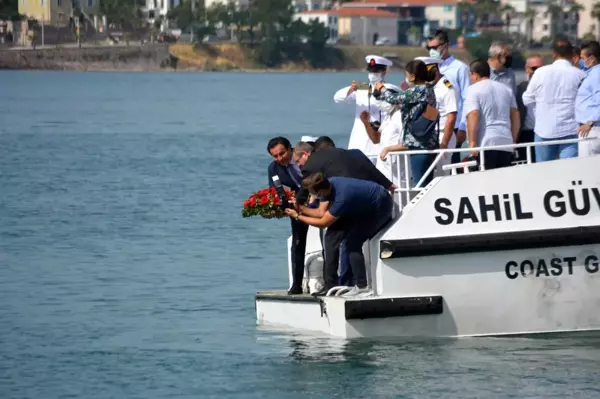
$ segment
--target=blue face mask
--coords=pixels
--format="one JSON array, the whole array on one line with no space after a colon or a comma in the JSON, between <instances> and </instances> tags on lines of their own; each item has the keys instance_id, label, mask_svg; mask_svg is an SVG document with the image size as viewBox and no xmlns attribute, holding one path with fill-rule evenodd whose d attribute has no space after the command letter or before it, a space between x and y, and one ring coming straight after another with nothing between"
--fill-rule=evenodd
<instances>
[{"instance_id":1,"label":"blue face mask","mask_svg":"<svg viewBox=\"0 0 600 399\"><path fill-rule=\"evenodd\" d=\"M585 62L581 59L579 61L579 65L580 69L582 69L583 71L587 71L590 69L585 66Z\"/></svg>"}]
</instances>

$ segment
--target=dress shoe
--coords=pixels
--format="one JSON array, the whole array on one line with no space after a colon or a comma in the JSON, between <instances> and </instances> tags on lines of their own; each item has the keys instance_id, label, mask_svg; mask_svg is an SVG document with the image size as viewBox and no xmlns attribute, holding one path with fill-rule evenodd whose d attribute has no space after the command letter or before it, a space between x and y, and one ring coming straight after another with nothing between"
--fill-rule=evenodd
<instances>
[{"instance_id":1,"label":"dress shoe","mask_svg":"<svg viewBox=\"0 0 600 399\"><path fill-rule=\"evenodd\" d=\"M287 294L290 295L301 295L303 292L302 288L297 286L293 286L288 290Z\"/></svg>"}]
</instances>

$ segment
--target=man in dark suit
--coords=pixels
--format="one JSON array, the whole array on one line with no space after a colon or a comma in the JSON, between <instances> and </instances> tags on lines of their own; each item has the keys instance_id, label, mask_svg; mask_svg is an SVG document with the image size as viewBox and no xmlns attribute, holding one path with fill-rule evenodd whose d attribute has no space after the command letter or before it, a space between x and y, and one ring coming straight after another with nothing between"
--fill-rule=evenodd
<instances>
[{"instance_id":1,"label":"man in dark suit","mask_svg":"<svg viewBox=\"0 0 600 399\"><path fill-rule=\"evenodd\" d=\"M518 138L517 143L528 143L534 141L534 128L535 122L534 111L531 106L527 108L523 103L522 97L528 86L529 81L537 69L543 65L543 60L541 56L537 55L528 57L525 68L528 78L528 79L518 84L516 98L521 120L521 127ZM518 160L522 161L527 159L526 148L517 148ZM531 152L532 161L535 162L535 152L532 147Z\"/></svg>"},{"instance_id":2,"label":"man in dark suit","mask_svg":"<svg viewBox=\"0 0 600 399\"><path fill-rule=\"evenodd\" d=\"M379 171L366 155L359 150L348 150L336 148L329 145L319 144L327 140L319 138L315 145L319 147L319 151L313 151L313 147L305 143L298 143L294 149L294 161L301 166L303 178L305 178L315 173L320 172L324 174L326 178L333 177L346 177L374 182L389 190L393 190L397 187ZM329 229L324 239L325 259L324 267L326 288L331 288L333 273L336 273L340 257L340 247L342 250L339 281L339 285L352 285L353 276L347 254L343 246L343 231L335 229ZM298 196L304 196L306 189L302 189Z\"/></svg>"},{"instance_id":3,"label":"man in dark suit","mask_svg":"<svg viewBox=\"0 0 600 399\"><path fill-rule=\"evenodd\" d=\"M268 167L268 171L269 187L274 187L273 176L277 176L282 184L297 194L301 187L302 181L302 175L299 165L292 160L292 148L289 140L283 137L275 137L268 142L267 149L273 160ZM293 282L291 287L288 291L288 295L296 295L302 293L302 282L304 274L304 268L306 244L306 240L308 229L308 225L291 218L292 237L291 250L291 255Z\"/></svg>"}]
</instances>

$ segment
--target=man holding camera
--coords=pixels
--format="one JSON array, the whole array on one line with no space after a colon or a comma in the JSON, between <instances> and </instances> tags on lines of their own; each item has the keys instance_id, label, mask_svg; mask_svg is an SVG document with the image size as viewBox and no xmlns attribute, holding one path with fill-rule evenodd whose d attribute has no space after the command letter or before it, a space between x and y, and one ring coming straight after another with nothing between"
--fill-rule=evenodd
<instances>
[{"instance_id":1,"label":"man holding camera","mask_svg":"<svg viewBox=\"0 0 600 399\"><path fill-rule=\"evenodd\" d=\"M287 187L297 194L301 187L302 183L302 175L299 165L293 159L293 152L289 140L283 137L275 137L268 142L267 149L273 160L268 167L268 171L269 187L275 187L276 182ZM288 291L288 295L296 295L302 293L302 284L304 273L306 242L308 229L308 225L296 220L291 219L292 238L291 249L291 256L293 280L292 286ZM306 199L299 198L299 203L303 203Z\"/></svg>"}]
</instances>

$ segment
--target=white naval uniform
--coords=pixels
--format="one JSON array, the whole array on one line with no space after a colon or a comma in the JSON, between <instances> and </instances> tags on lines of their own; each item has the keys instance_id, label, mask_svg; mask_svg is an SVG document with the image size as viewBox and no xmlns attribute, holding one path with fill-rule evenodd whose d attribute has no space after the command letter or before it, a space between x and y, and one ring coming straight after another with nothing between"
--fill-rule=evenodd
<instances>
[{"instance_id":1,"label":"white naval uniform","mask_svg":"<svg viewBox=\"0 0 600 399\"><path fill-rule=\"evenodd\" d=\"M456 90L446 78L442 77L436 84L434 87L434 91L436 98L437 108L439 112L439 141L441 142L444 135L444 129L449 112L458 112L458 95ZM442 156L436 167L436 176L446 175L450 175L450 171L443 171L442 167L451 163L451 153L447 153ZM456 138L454 132L448 144L448 149L454 149L456 146Z\"/></svg>"},{"instance_id":2,"label":"white naval uniform","mask_svg":"<svg viewBox=\"0 0 600 399\"><path fill-rule=\"evenodd\" d=\"M389 146L401 144L403 141L403 135L402 112L398 108L391 116L386 117L379 130L381 134L380 139L380 144L381 150ZM395 158L401 163L401 185L399 184L398 175L398 168L396 164L392 164L392 157L388 156L383 162L378 156L376 165L377 169L391 181L399 187L406 187L404 167L405 168L404 157Z\"/></svg>"},{"instance_id":3,"label":"white naval uniform","mask_svg":"<svg viewBox=\"0 0 600 399\"><path fill-rule=\"evenodd\" d=\"M372 156L373 162L380 153L380 145L376 144L371 141L361 120L360 115L362 111L369 111L371 118L369 120L382 122L387 116L385 113L381 112L376 99L371 95L369 98L368 90L358 90L347 95L350 85L337 91L334 95L334 102L338 103L355 104L355 118L348 146L348 149L358 149L368 156ZM398 87L384 82L384 86L393 90L400 91Z\"/></svg>"}]
</instances>

